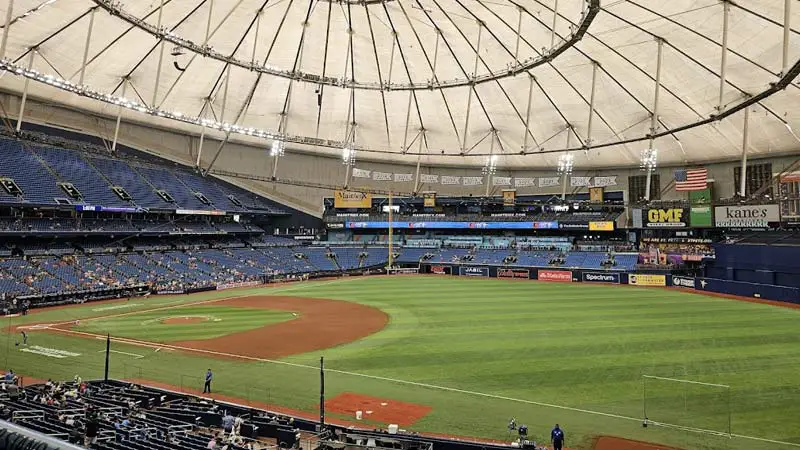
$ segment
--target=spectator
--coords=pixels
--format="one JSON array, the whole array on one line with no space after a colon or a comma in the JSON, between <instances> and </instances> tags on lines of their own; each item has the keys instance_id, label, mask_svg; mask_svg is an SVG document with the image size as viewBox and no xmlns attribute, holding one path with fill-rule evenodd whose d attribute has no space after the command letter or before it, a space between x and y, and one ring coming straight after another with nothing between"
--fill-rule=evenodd
<instances>
[{"instance_id":1,"label":"spectator","mask_svg":"<svg viewBox=\"0 0 800 450\"><path fill-rule=\"evenodd\" d=\"M565 440L565 434L560 428L559 424L556 424L551 433L551 441L554 450L562 450L563 445Z\"/></svg>"},{"instance_id":2,"label":"spectator","mask_svg":"<svg viewBox=\"0 0 800 450\"><path fill-rule=\"evenodd\" d=\"M226 412L224 416L222 418L222 426L223 430L226 434L230 434L232 433L235 420L235 418L227 412Z\"/></svg>"}]
</instances>

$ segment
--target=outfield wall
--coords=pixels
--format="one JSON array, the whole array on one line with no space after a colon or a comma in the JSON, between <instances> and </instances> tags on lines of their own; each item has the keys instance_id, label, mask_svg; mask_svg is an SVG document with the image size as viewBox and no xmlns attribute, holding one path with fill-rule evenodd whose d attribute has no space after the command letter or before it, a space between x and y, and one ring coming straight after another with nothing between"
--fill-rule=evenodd
<instances>
[{"instance_id":1,"label":"outfield wall","mask_svg":"<svg viewBox=\"0 0 800 450\"><path fill-rule=\"evenodd\" d=\"M590 270L581 270L562 268L505 267L478 265L440 264L421 265L421 272L430 274L487 278L516 279L571 283L588 283L626 285L652 287L671 287L695 290L705 292L800 304L800 288L761 283L735 281L711 277L694 277L658 272L633 272Z\"/></svg>"}]
</instances>

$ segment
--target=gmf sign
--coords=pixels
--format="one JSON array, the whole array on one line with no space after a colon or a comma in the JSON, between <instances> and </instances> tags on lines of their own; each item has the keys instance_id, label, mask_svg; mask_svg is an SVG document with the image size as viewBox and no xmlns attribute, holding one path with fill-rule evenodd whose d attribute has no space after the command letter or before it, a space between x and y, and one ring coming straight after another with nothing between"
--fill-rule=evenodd
<instances>
[{"instance_id":1,"label":"gmf sign","mask_svg":"<svg viewBox=\"0 0 800 450\"><path fill-rule=\"evenodd\" d=\"M681 228L686 227L685 216L686 211L682 208L652 208L644 211L645 216L643 221L646 228Z\"/></svg>"}]
</instances>

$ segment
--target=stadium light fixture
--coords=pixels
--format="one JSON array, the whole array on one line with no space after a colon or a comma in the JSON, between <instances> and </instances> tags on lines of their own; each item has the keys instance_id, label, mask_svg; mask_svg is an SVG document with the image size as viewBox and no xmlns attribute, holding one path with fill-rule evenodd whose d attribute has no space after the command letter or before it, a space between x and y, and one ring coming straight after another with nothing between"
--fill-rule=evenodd
<instances>
[{"instance_id":1,"label":"stadium light fixture","mask_svg":"<svg viewBox=\"0 0 800 450\"><path fill-rule=\"evenodd\" d=\"M654 148L643 149L641 153L640 166L640 170L652 172L657 168L658 160L658 150Z\"/></svg>"},{"instance_id":2,"label":"stadium light fixture","mask_svg":"<svg viewBox=\"0 0 800 450\"><path fill-rule=\"evenodd\" d=\"M272 143L270 154L270 156L275 157L280 157L284 156L285 152L285 143L279 139L275 139Z\"/></svg>"},{"instance_id":3,"label":"stadium light fixture","mask_svg":"<svg viewBox=\"0 0 800 450\"><path fill-rule=\"evenodd\" d=\"M347 166L354 166L356 161L356 151L348 146L342 148L342 163Z\"/></svg>"},{"instance_id":4,"label":"stadium light fixture","mask_svg":"<svg viewBox=\"0 0 800 450\"><path fill-rule=\"evenodd\" d=\"M490 155L486 160L484 167L482 169L482 173L485 175L493 175L496 173L498 156L496 155Z\"/></svg>"},{"instance_id":5,"label":"stadium light fixture","mask_svg":"<svg viewBox=\"0 0 800 450\"><path fill-rule=\"evenodd\" d=\"M574 155L570 153L566 153L559 156L557 166L557 170L559 174L564 175L568 175L572 173L574 165Z\"/></svg>"}]
</instances>

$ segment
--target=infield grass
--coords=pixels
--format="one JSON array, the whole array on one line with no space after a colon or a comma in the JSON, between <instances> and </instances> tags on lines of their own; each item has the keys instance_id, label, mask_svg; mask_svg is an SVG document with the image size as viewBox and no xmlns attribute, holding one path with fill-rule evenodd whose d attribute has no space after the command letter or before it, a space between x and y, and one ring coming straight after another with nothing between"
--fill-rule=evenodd
<instances>
[{"instance_id":1,"label":"infield grass","mask_svg":"<svg viewBox=\"0 0 800 450\"><path fill-rule=\"evenodd\" d=\"M73 329L86 332L104 334L109 333L116 337L124 337L155 342L168 342L210 339L249 330L292 319L292 313L283 311L272 311L263 309L217 306L209 304L203 305L182 307L178 309L154 311L129 314L98 320L84 321ZM191 318L202 320L195 323L164 323L165 320Z\"/></svg>"},{"instance_id":2,"label":"infield grass","mask_svg":"<svg viewBox=\"0 0 800 450\"><path fill-rule=\"evenodd\" d=\"M675 290L581 284L563 284L449 277L370 277L290 285L284 288L254 289L142 300L121 310L127 312L236 295L293 295L354 301L382 309L391 316L388 328L364 339L319 353L293 356L283 360L298 366L259 361L237 361L114 343L114 349L140 356L112 355L112 377L147 378L179 386L201 387L202 372L211 365L215 371L215 389L223 394L314 412L318 402L318 357L325 355L327 397L348 391L431 406L434 410L410 429L470 436L509 438L505 426L511 416L528 425L533 438L542 441L556 421L567 431L569 447L587 447L593 435L606 434L661 443L686 449L800 449L800 310L708 297ZM81 353L78 357L58 359L18 351L12 342L18 338L7 334L1 361L20 373L41 378L71 378L78 370L85 379L102 375L104 341L32 331L31 344ZM649 419L726 432L729 423L734 434L785 442L781 443L655 427L642 428L643 406L642 374L730 385L730 399L716 391L668 384L652 385L647 407ZM9 322L53 322L119 313L89 304L75 308L45 311ZM122 324L98 319L96 326L138 324L152 315L179 316L198 308L218 317L226 307L207 304L126 316ZM140 339L156 341L159 335L144 331Z\"/></svg>"}]
</instances>

